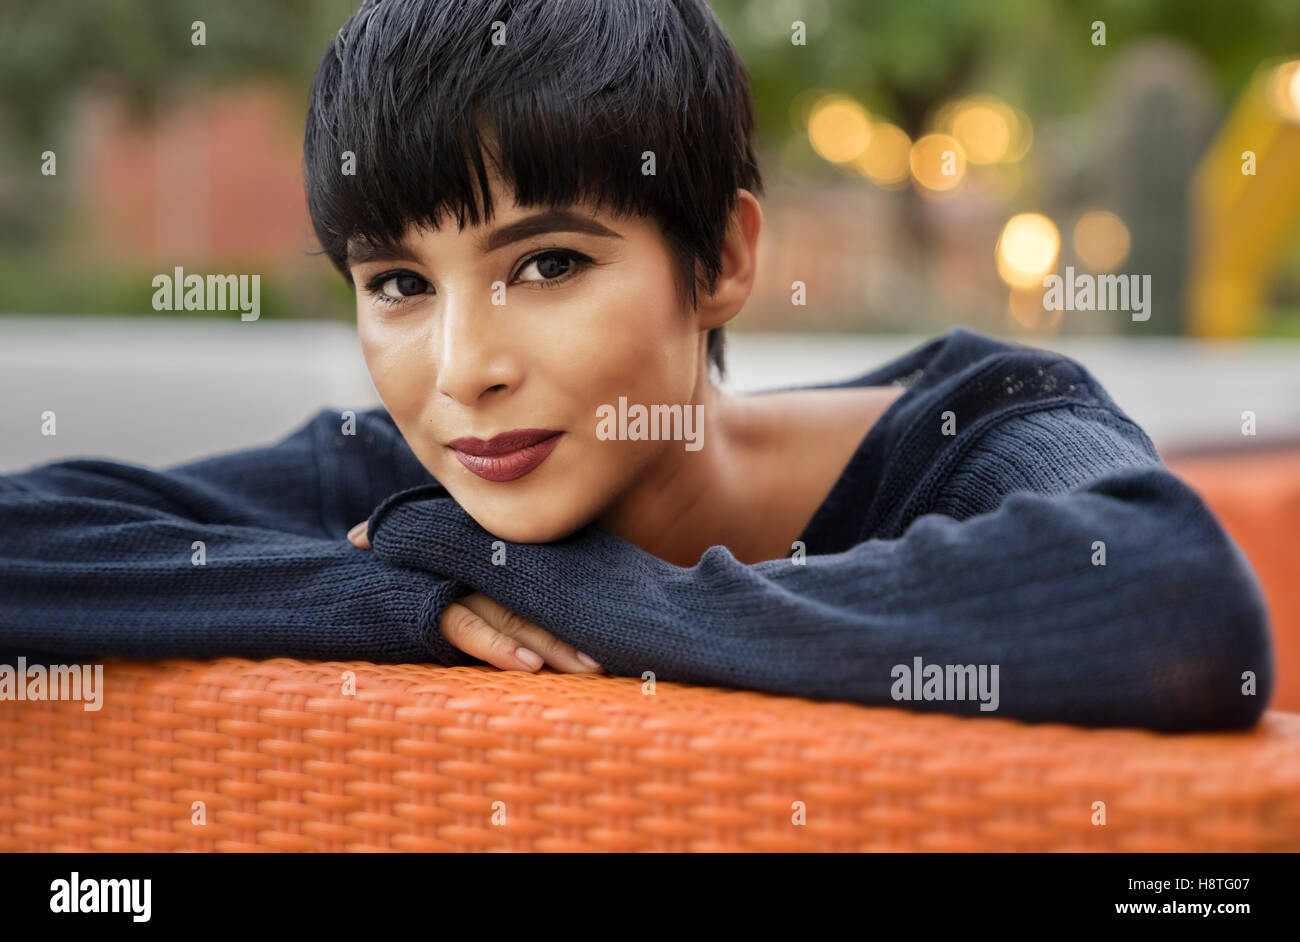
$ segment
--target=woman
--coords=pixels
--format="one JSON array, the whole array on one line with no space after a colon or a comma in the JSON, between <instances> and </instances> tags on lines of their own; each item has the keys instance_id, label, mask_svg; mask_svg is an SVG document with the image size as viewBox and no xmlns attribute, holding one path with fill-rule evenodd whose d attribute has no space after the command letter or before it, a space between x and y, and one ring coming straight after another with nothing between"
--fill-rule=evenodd
<instances>
[{"instance_id":1,"label":"woman","mask_svg":"<svg viewBox=\"0 0 1300 942\"><path fill-rule=\"evenodd\" d=\"M354 658L610 673L965 714L1172 730L1245 728L1260 718L1272 688L1272 653L1262 595L1248 564L1195 493L1166 470L1150 440L1077 362L959 328L847 383L737 397L719 389L723 326L741 310L756 275L761 193L746 73L704 0L520 3L444 2L364 3L327 49L313 87L304 146L308 204L324 251L356 288L360 342L383 407L358 414L326 410L279 444L159 471L102 461L60 462L3 479L0 639L14 654Z\"/></svg>"}]
</instances>

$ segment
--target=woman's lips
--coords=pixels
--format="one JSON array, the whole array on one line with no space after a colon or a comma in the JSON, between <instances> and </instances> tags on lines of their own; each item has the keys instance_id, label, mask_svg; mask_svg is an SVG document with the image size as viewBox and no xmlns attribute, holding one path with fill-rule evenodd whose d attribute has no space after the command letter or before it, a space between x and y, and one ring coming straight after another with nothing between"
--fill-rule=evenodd
<instances>
[{"instance_id":1,"label":"woman's lips","mask_svg":"<svg viewBox=\"0 0 1300 942\"><path fill-rule=\"evenodd\" d=\"M562 432L548 429L515 429L484 440L472 437L458 438L448 443L456 457L468 470L489 481L502 482L517 479L531 472L545 460L554 449Z\"/></svg>"}]
</instances>

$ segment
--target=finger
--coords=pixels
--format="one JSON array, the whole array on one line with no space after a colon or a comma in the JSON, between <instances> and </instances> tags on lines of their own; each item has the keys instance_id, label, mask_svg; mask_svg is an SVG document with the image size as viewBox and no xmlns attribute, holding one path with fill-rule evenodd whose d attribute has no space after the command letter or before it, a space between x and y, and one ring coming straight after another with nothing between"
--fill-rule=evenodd
<instances>
[{"instance_id":1,"label":"finger","mask_svg":"<svg viewBox=\"0 0 1300 942\"><path fill-rule=\"evenodd\" d=\"M363 549L370 549L371 545L367 537L367 533L368 521L362 521L353 527L348 534L348 539L356 546Z\"/></svg>"},{"instance_id":2,"label":"finger","mask_svg":"<svg viewBox=\"0 0 1300 942\"><path fill-rule=\"evenodd\" d=\"M540 655L530 651L515 639L498 631L477 614L459 603L452 603L447 606L440 622L440 633L451 644L465 652L503 670L521 670L534 673L542 666L543 660Z\"/></svg>"},{"instance_id":3,"label":"finger","mask_svg":"<svg viewBox=\"0 0 1300 942\"><path fill-rule=\"evenodd\" d=\"M593 659L586 661L577 649L555 637L545 630L479 592L459 599L459 603L470 609L497 630L515 639L529 649L541 655L547 664L557 671L571 673L604 673L603 667Z\"/></svg>"}]
</instances>

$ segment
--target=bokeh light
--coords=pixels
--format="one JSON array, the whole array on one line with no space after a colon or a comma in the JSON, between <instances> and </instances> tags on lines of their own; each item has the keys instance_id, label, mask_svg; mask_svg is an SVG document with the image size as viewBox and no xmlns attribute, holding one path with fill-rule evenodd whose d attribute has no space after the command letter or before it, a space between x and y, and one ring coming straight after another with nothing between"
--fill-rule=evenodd
<instances>
[{"instance_id":1,"label":"bokeh light","mask_svg":"<svg viewBox=\"0 0 1300 942\"><path fill-rule=\"evenodd\" d=\"M917 140L911 149L909 163L913 177L927 190L937 193L953 190L960 184L966 172L966 155L960 143L950 135L934 133L926 135Z\"/></svg>"},{"instance_id":2,"label":"bokeh light","mask_svg":"<svg viewBox=\"0 0 1300 942\"><path fill-rule=\"evenodd\" d=\"M1054 267L1060 250L1060 237L1056 225L1044 215L1033 213L1024 213L1012 217L1005 225L998 239L995 251L998 272L1005 282L1013 287L1026 288L1040 286L1043 279Z\"/></svg>"},{"instance_id":3,"label":"bokeh light","mask_svg":"<svg viewBox=\"0 0 1300 942\"><path fill-rule=\"evenodd\" d=\"M1012 132L1006 111L985 102L970 102L963 105L957 112L952 125L952 134L962 145L969 160L977 164L989 164L1002 160L1010 148Z\"/></svg>"},{"instance_id":4,"label":"bokeh light","mask_svg":"<svg viewBox=\"0 0 1300 942\"><path fill-rule=\"evenodd\" d=\"M993 95L981 94L945 102L934 114L931 125L936 132L952 135L961 143L970 162L974 164L1012 163L1020 160L1027 154L1033 139L1031 122L1025 113Z\"/></svg>"},{"instance_id":5,"label":"bokeh light","mask_svg":"<svg viewBox=\"0 0 1300 942\"><path fill-rule=\"evenodd\" d=\"M1026 156L1032 144L1034 136L1032 123L1026 113L1020 109L1004 105L1010 116L1012 133L1011 140L1007 150L1002 159L1006 162L1017 162Z\"/></svg>"},{"instance_id":6,"label":"bokeh light","mask_svg":"<svg viewBox=\"0 0 1300 942\"><path fill-rule=\"evenodd\" d=\"M1085 213L1077 222L1073 231L1073 241L1075 252L1084 263L1094 271L1107 272L1117 269L1127 257L1131 243L1129 230L1123 221L1111 211L1094 210Z\"/></svg>"},{"instance_id":7,"label":"bokeh light","mask_svg":"<svg viewBox=\"0 0 1300 942\"><path fill-rule=\"evenodd\" d=\"M1292 60L1277 67L1270 76L1268 83L1268 96L1272 107L1284 119L1293 123L1300 123L1300 60Z\"/></svg>"},{"instance_id":8,"label":"bokeh light","mask_svg":"<svg viewBox=\"0 0 1300 942\"><path fill-rule=\"evenodd\" d=\"M842 95L829 95L818 101L811 112L808 124L809 141L816 152L827 160L837 164L850 162L861 156L867 149L871 133L870 119L865 109L852 99Z\"/></svg>"},{"instance_id":9,"label":"bokeh light","mask_svg":"<svg viewBox=\"0 0 1300 942\"><path fill-rule=\"evenodd\" d=\"M889 123L872 124L869 143L866 150L854 163L855 167L877 185L889 189L897 189L906 185L909 172L909 159L912 143L908 135L901 128Z\"/></svg>"},{"instance_id":10,"label":"bokeh light","mask_svg":"<svg viewBox=\"0 0 1300 942\"><path fill-rule=\"evenodd\" d=\"M1046 310L1043 305L1043 294L1041 288L1013 288L1009 290L1008 310L1012 323L1020 327L1039 334L1050 335L1058 333L1063 317L1062 310Z\"/></svg>"}]
</instances>

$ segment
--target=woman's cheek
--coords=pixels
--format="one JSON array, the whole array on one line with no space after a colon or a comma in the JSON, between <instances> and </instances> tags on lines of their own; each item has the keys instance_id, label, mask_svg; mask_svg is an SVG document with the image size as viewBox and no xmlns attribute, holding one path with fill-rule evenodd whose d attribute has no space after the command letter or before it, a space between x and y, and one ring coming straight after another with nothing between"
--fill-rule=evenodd
<instances>
[{"instance_id":1,"label":"woman's cheek","mask_svg":"<svg viewBox=\"0 0 1300 942\"><path fill-rule=\"evenodd\" d=\"M423 397L422 387L427 385L431 388L436 381L435 364L430 361L421 364L420 352L422 348L418 339L405 337L403 332L384 325L367 322L359 326L359 337L366 366L377 391L390 412L405 411Z\"/></svg>"},{"instance_id":2,"label":"woman's cheek","mask_svg":"<svg viewBox=\"0 0 1300 942\"><path fill-rule=\"evenodd\" d=\"M379 340L367 314L363 311L358 311L358 337L364 360L368 370L377 387L381 379L382 358L385 349Z\"/></svg>"}]
</instances>

